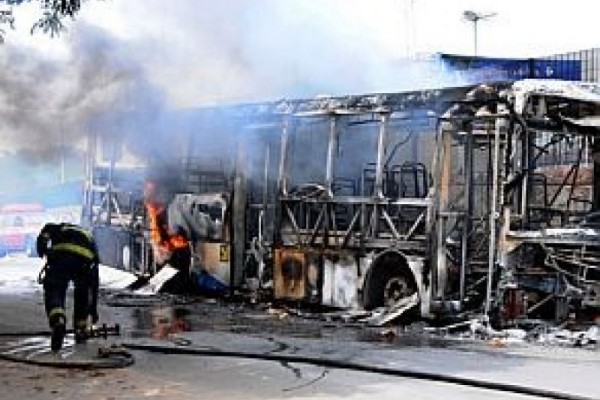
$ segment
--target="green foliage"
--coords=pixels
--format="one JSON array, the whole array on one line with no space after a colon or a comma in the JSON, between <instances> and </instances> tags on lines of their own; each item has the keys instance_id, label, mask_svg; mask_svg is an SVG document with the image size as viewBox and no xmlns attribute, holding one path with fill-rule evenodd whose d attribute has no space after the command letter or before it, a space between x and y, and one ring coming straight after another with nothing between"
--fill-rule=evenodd
<instances>
[{"instance_id":1,"label":"green foliage","mask_svg":"<svg viewBox=\"0 0 600 400\"><path fill-rule=\"evenodd\" d=\"M11 29L14 28L14 18L12 14L12 10L0 10L0 27L3 27L8 25ZM5 33L5 29L1 28L0 29L0 42L3 42Z\"/></svg>"},{"instance_id":2,"label":"green foliage","mask_svg":"<svg viewBox=\"0 0 600 400\"><path fill-rule=\"evenodd\" d=\"M68 17L74 18L80 10L82 3L87 0L0 0L0 5L4 5L6 9L0 9L0 26L8 26L13 28L14 24L14 17L12 12L12 8L23 4L35 2L39 4L41 15L37 22L32 26L31 31L33 33L38 30L52 37L59 34L66 29L63 20ZM4 40L5 30L0 27L0 40Z\"/></svg>"}]
</instances>

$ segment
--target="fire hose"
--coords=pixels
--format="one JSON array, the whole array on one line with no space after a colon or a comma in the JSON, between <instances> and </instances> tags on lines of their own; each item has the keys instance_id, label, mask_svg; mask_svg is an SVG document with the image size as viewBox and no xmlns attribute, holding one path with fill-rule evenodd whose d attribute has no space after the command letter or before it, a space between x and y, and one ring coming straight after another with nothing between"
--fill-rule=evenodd
<instances>
[{"instance_id":1,"label":"fire hose","mask_svg":"<svg viewBox=\"0 0 600 400\"><path fill-rule=\"evenodd\" d=\"M543 398L563 400L595 400L590 397L514 384L487 381L478 379L461 377L445 374L420 371L409 369L402 369L371 365L361 363L290 354L257 353L190 347L186 342L186 347L178 347L128 343L123 343L122 346L127 349L169 355L186 355L251 359L265 361L308 364L322 367L380 374L389 376L415 379L446 383L495 391L499 391Z\"/></svg>"},{"instance_id":2,"label":"fire hose","mask_svg":"<svg viewBox=\"0 0 600 400\"><path fill-rule=\"evenodd\" d=\"M109 325L103 324L96 326L92 327L86 331L87 338L96 338L100 337L106 339L110 336L119 336L121 332L121 328L119 324ZM45 330L43 331L12 332L4 333L0 333L0 337L39 336L51 336L52 332ZM68 329L64 332L67 334L73 334L75 331L72 329Z\"/></svg>"},{"instance_id":3,"label":"fire hose","mask_svg":"<svg viewBox=\"0 0 600 400\"><path fill-rule=\"evenodd\" d=\"M97 358L89 360L45 360L26 358L22 358L9 353L0 352L0 359L8 361L16 362L33 365L47 367L70 369L80 369L84 370L95 369L102 369L123 368L133 365L135 361L134 357L130 352L123 348L118 346L112 346L108 347L99 347Z\"/></svg>"},{"instance_id":4,"label":"fire hose","mask_svg":"<svg viewBox=\"0 0 600 400\"><path fill-rule=\"evenodd\" d=\"M47 367L73 369L95 369L122 368L133 365L135 361L133 355L127 350L120 346L113 345L98 348L97 354L95 358L88 360L75 360L71 359L67 360L58 358L52 359L36 359L29 357L19 356L17 352L9 351L0 351L0 359L3 360ZM107 339L108 336L120 335L120 326L117 324L113 326L108 326L104 324L98 327L93 327L86 332L88 338L102 338ZM51 332L46 331L30 332L20 332L0 333L0 337L20 337L43 336L51 336ZM72 329L65 333L75 333Z\"/></svg>"},{"instance_id":5,"label":"fire hose","mask_svg":"<svg viewBox=\"0 0 600 400\"><path fill-rule=\"evenodd\" d=\"M478 379L455 376L446 374L365 364L361 363L292 354L259 353L223 350L212 348L198 348L190 347L192 341L186 340L172 342L182 347L132 343L123 343L119 346L103 347L99 348L97 360L77 361L53 361L26 359L16 357L6 353L0 353L0 359L41 366L64 368L86 369L105 368L120 368L134 365L134 357L129 350L171 355L184 355L249 359L267 361L308 364L321 367L339 369L390 376L446 383L489 390L560 400L592 400L594 398L562 392L508 383L495 382ZM0 336L18 336L49 335L51 332L29 332L25 333L2 333Z\"/></svg>"}]
</instances>

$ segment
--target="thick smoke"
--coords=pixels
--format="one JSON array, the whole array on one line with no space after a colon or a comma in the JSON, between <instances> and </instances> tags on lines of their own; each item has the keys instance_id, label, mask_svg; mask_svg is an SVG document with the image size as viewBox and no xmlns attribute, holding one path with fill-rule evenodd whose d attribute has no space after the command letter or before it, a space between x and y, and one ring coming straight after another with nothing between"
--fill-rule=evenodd
<instances>
[{"instance_id":1,"label":"thick smoke","mask_svg":"<svg viewBox=\"0 0 600 400\"><path fill-rule=\"evenodd\" d=\"M210 1L178 0L176 6L166 7L163 0L132 0L127 2L89 3L77 22L73 23L66 40L69 56L64 60L57 60L39 52L6 44L0 53L0 65L4 72L0 78L0 145L17 148L32 161L55 162L58 154L82 149L83 138L89 133L128 141L132 151L146 158L161 156L174 141L175 131L191 129L186 118L174 109L217 104L352 93L401 91L461 83L430 63L402 60L403 50L381 46L366 24L368 19L377 18L377 9L370 15L345 21L334 11L345 4L342 0L315 4L309 1L287 2L268 0L253 2L237 0ZM119 19L94 17L97 10L101 10ZM217 148L215 136L209 145Z\"/></svg>"},{"instance_id":2,"label":"thick smoke","mask_svg":"<svg viewBox=\"0 0 600 400\"><path fill-rule=\"evenodd\" d=\"M377 22L388 9L374 6L364 15L353 15L343 11L349 8L345 0L310 1L244 0L201 1L195 0L178 0L176 6L166 7L163 0L130 1L110 4L117 18L121 16L125 36L135 41L133 54L152 81L165 88L170 104L180 107L304 97L326 94L332 95L372 92L388 92L428 88L457 83L454 76L445 73L428 62L409 61L405 59L404 37L397 37L397 46L390 46L389 36L403 33L401 13L402 7L398 5L399 21L398 31L393 32L386 31ZM368 5L368 1L357 0L350 3Z\"/></svg>"},{"instance_id":3,"label":"thick smoke","mask_svg":"<svg viewBox=\"0 0 600 400\"><path fill-rule=\"evenodd\" d=\"M4 71L0 78L0 145L19 152L31 162L54 162L58 154L64 156L82 149L86 135L91 131L103 135L124 135L123 127L131 127L142 108L144 115L152 115L154 111L163 109L161 92L146 81L144 73L128 54L128 48L125 42L116 39L105 31L87 24L78 24L73 35L68 60L53 58L27 47L22 48L8 44L0 51L0 67Z\"/></svg>"}]
</instances>

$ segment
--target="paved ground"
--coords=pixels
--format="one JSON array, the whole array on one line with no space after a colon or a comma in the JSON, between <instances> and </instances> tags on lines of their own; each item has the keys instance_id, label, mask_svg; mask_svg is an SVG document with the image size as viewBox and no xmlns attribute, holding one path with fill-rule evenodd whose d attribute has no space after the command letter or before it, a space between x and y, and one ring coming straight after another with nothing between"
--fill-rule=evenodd
<instances>
[{"instance_id":1,"label":"paved ground","mask_svg":"<svg viewBox=\"0 0 600 400\"><path fill-rule=\"evenodd\" d=\"M600 386L596 382L600 371L600 352L596 350L517 345L498 347L487 342L451 341L403 332L399 329L385 330L331 321L319 321L291 316L279 309L168 297L136 298L111 290L103 294L100 315L103 322L121 324L124 332L117 342L205 350L312 357L382 367L448 374L453 376L524 385L572 393L591 398L600 398ZM515 399L531 397L448 384L322 367L300 363L200 356L163 355L134 350L135 365L126 369L88 371L40 367L4 361L0 363L1 388L0 399L198 399L259 399L362 399L366 398L389 399L403 397L418 399ZM0 259L0 334L46 330L40 286L35 283L38 261L21 258ZM36 359L49 356L44 336L22 337L0 337L1 352L23 345L23 340L29 340ZM62 354L67 359L93 359L98 347L113 341L96 340L84 346L67 347ZM103 282L105 286L119 287L119 283L105 272Z\"/></svg>"}]
</instances>

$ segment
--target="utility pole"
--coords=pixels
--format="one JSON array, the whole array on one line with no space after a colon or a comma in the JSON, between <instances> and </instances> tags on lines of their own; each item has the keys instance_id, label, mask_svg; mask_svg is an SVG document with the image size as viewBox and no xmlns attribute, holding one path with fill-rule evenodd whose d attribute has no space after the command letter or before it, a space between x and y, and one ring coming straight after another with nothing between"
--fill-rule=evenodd
<instances>
[{"instance_id":1,"label":"utility pole","mask_svg":"<svg viewBox=\"0 0 600 400\"><path fill-rule=\"evenodd\" d=\"M471 10L463 11L463 18L468 21L473 23L474 33L474 56L478 56L478 32L477 30L479 21L488 19L493 17L497 15L496 13L487 13L489 14L479 13Z\"/></svg>"}]
</instances>

